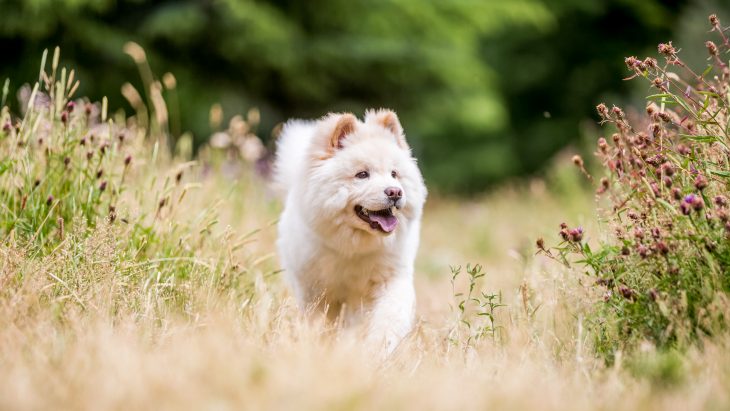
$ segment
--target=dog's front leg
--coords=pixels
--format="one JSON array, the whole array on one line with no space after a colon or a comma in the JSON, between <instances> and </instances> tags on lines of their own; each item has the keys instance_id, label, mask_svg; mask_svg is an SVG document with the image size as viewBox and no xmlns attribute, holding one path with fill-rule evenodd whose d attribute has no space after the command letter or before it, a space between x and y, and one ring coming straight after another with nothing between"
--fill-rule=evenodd
<instances>
[{"instance_id":1,"label":"dog's front leg","mask_svg":"<svg viewBox=\"0 0 730 411\"><path fill-rule=\"evenodd\" d=\"M382 285L377 291L368 322L368 329L367 342L369 347L383 354L387 355L393 352L403 338L411 331L415 309L415 292L411 275L400 277L396 277Z\"/></svg>"}]
</instances>

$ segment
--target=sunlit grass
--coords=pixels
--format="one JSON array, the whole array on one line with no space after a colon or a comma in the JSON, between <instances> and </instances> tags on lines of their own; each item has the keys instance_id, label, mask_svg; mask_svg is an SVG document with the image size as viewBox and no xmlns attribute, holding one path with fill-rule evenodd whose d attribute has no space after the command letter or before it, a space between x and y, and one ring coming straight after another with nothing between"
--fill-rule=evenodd
<instances>
[{"instance_id":1,"label":"sunlit grass","mask_svg":"<svg viewBox=\"0 0 730 411\"><path fill-rule=\"evenodd\" d=\"M722 337L685 353L656 353L649 344L637 355L608 367L595 355L583 313L598 300L582 270L568 269L534 253L536 237L557 238L560 220L585 227L589 243L598 231L592 194L584 188L581 174L557 165L547 178L511 184L479 198L464 200L435 195L427 206L417 267L418 327L390 359L381 364L370 358L353 335L306 318L297 308L279 274L274 252L275 224L280 206L252 164L224 149L204 148L199 159L168 155L156 133L120 116L104 115L106 107L68 97L72 88L62 87L45 106L34 104L21 119L3 108L0 154L4 164L0 181L0 408L17 409L461 409L694 409L727 407L730 360ZM37 91L50 91L70 78L53 63ZM101 126L92 144L89 134L95 124ZM38 141L40 126L48 130L41 145Z\"/></svg>"}]
</instances>

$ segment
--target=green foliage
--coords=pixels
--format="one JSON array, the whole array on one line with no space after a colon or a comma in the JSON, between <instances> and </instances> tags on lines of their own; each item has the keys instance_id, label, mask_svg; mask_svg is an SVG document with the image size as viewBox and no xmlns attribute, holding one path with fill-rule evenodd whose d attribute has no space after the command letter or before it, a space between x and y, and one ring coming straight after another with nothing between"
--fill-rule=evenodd
<instances>
[{"instance_id":1,"label":"green foliage","mask_svg":"<svg viewBox=\"0 0 730 411\"><path fill-rule=\"evenodd\" d=\"M487 274L482 271L482 266L478 264L472 266L468 263L464 274L461 266L451 268L451 282L458 322L455 328L451 330L449 339L453 343L463 344L464 349L474 346L480 341L487 338L493 342L498 343L502 341L501 328L496 317L498 309L505 306L502 302L502 293L490 293L480 287L483 278ZM466 278L468 290L466 293L457 291L457 281L462 277Z\"/></svg>"},{"instance_id":2,"label":"green foliage","mask_svg":"<svg viewBox=\"0 0 730 411\"><path fill-rule=\"evenodd\" d=\"M550 155L579 136L579 122L590 114L586 109L601 91L625 89L616 75L621 67L609 64L643 34L649 42L670 29L677 4L648 0L578 2L573 0L457 1L377 0L296 2L239 0L158 2L150 0L120 1L99 0L27 1L0 0L0 48L5 50L4 60L16 63L0 68L0 75L20 80L35 69L40 50L59 44L86 82L80 92L93 98L109 95L111 108L125 105L118 91L122 84L137 75L134 65L120 51L128 40L143 45L155 72L172 72L178 79L179 114L171 111L171 127L180 122L182 130L192 131L199 146L212 131L206 114L213 103L221 102L226 113L240 113L253 106L261 108L264 135L289 117L318 117L329 111L363 112L365 108L384 106L398 111L430 184L445 191L477 191L504 177L533 172L545 164ZM617 25L632 30L616 30Z\"/></svg>"},{"instance_id":3,"label":"green foliage","mask_svg":"<svg viewBox=\"0 0 730 411\"><path fill-rule=\"evenodd\" d=\"M0 109L0 246L7 254L21 253L24 257L15 281L33 281L40 263L56 283L48 291L50 297L86 310L94 299L108 292L116 307L122 309L141 304L152 295L162 305L155 308L182 310L195 301L195 295L205 288L242 299L250 298L254 279L248 266L236 262L232 253L248 240L245 236L238 239L229 232L215 232L217 216L214 205L199 210L193 218L179 219L175 214L184 204L187 192L200 184L186 184L182 174L195 165L191 162L175 165L161 148L164 134L153 134L122 117L108 118L106 102L96 103L74 97L79 85L75 72L59 66L59 52L57 48L48 64L44 53L40 77L24 103L24 115L19 118L12 116L7 105ZM205 249L215 249L204 258L199 254ZM99 290L110 283L115 284L110 290Z\"/></svg>"},{"instance_id":4,"label":"green foliage","mask_svg":"<svg viewBox=\"0 0 730 411\"><path fill-rule=\"evenodd\" d=\"M639 353L628 360L627 368L635 377L645 379L649 381L654 385L661 388L674 388L686 379L687 372L687 368L684 363L685 359L681 352L675 350L666 350L659 352L652 351L645 353Z\"/></svg>"},{"instance_id":5,"label":"green foliage","mask_svg":"<svg viewBox=\"0 0 730 411\"><path fill-rule=\"evenodd\" d=\"M606 171L597 188L611 239L594 251L584 242L582 230L562 225L560 233L564 242L552 252L541 247L542 252L567 264L572 256L579 256L577 261L595 281L596 290L600 292L592 317L597 351L611 361L617 350L632 350L645 341L662 348L684 348L705 338L724 333L728 328L730 281L730 202L726 196L730 185L730 161L727 154L730 141L730 115L728 95L730 79L726 56L730 53L730 42L713 14L710 27L718 36L703 45L710 55L708 69L695 71L681 59L672 43L660 44L658 49L665 59L661 63L653 58L628 57L625 61L632 78L646 79L658 92L647 97L646 116L631 121L621 108L598 105L598 113L614 134L608 139L602 138L598 140L597 156ZM582 167L582 161L577 156L573 161Z\"/></svg>"}]
</instances>

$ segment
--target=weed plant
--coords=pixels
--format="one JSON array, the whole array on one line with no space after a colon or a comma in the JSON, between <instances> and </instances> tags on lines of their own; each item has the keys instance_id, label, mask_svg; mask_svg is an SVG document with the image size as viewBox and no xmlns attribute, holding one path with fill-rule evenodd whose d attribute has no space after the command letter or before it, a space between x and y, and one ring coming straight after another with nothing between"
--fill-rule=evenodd
<instances>
[{"instance_id":1,"label":"weed plant","mask_svg":"<svg viewBox=\"0 0 730 411\"><path fill-rule=\"evenodd\" d=\"M48 71L44 53L38 81L25 101L24 112L17 117L4 104L0 113L0 237L4 258L11 262L10 255L16 255L18 264L12 268L13 276L6 276L1 292L12 293L43 275L53 282L44 289L43 298L56 302L63 309L73 306L84 310L102 305L93 303L103 288L114 310L137 309L146 304L162 311L188 312L199 294L232 294L245 301L253 285L251 271L233 257L234 252L247 242L247 235L237 237L232 232L216 228L217 214L214 205L203 208L192 218L178 218L178 211L201 184L186 176L197 171L196 162L173 161L166 146L165 127L141 127L133 120L109 115L106 100L99 103L73 97L79 84L74 71L59 67L59 52L56 48ZM2 97L3 104L7 102L8 88L6 81ZM150 82L151 88L162 87L160 82Z\"/></svg>"},{"instance_id":2,"label":"weed plant","mask_svg":"<svg viewBox=\"0 0 730 411\"><path fill-rule=\"evenodd\" d=\"M670 42L658 45L660 59L628 57L624 60L631 74L628 79L645 79L656 92L649 95L644 115L630 116L620 107L596 106L601 122L611 134L598 140L596 155L605 174L598 181L597 193L602 214L607 224L606 240L594 251L585 240L582 228L560 227L561 244L553 250L546 249L541 239L537 243L540 251L564 263L576 262L585 268L595 284L597 295L591 319L597 351L610 360L618 350L632 349L646 342L661 348L682 348L728 329L730 279L730 201L727 196L730 185L730 71L728 64L730 42L717 16L709 16L711 32L719 38L705 43L709 56L707 68L696 72L680 58L679 50ZM586 174L583 160L577 156L572 160Z\"/></svg>"}]
</instances>

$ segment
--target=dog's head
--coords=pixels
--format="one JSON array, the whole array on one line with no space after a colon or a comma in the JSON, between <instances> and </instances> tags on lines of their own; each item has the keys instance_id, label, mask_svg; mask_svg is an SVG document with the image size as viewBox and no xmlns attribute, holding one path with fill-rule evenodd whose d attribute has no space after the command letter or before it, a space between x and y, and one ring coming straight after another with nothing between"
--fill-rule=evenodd
<instances>
[{"instance_id":1,"label":"dog's head","mask_svg":"<svg viewBox=\"0 0 730 411\"><path fill-rule=\"evenodd\" d=\"M411 220L419 218L426 196L426 191L421 174L411 153L398 118L394 112L387 110L367 111L364 121L360 121L351 114L331 114L320 120L310 150L310 161L306 207L311 208L316 225L328 231L338 231L345 236L348 230L354 236L384 237L405 229Z\"/></svg>"}]
</instances>

